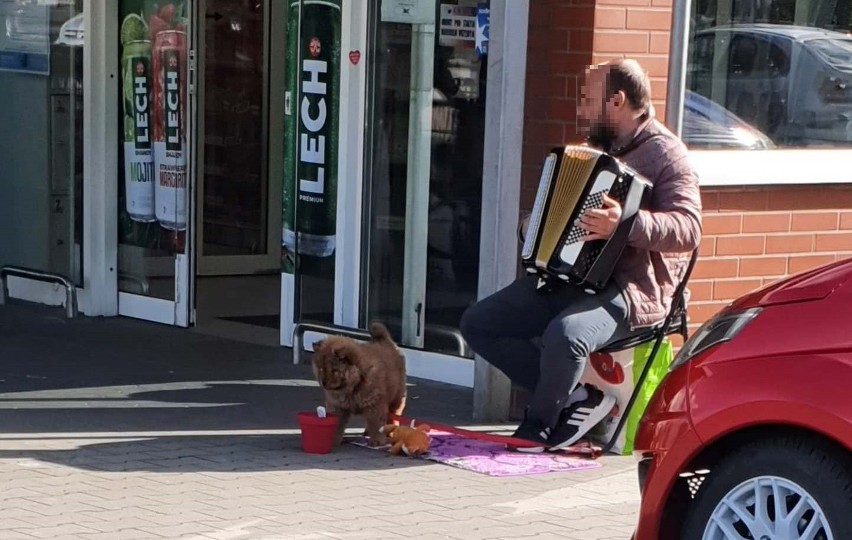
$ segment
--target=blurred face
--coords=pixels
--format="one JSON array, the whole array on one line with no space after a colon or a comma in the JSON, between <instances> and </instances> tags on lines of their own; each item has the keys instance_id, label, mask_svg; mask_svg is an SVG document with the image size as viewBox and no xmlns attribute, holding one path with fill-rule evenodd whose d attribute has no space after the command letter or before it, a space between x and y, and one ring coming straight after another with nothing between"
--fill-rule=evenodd
<instances>
[{"instance_id":1,"label":"blurred face","mask_svg":"<svg viewBox=\"0 0 852 540\"><path fill-rule=\"evenodd\" d=\"M582 135L586 138L590 145L601 148L608 151L618 135L614 118L614 112L613 100L606 95L605 74L600 70L589 70L586 75L580 90L579 104L577 112L578 116L578 126Z\"/></svg>"}]
</instances>

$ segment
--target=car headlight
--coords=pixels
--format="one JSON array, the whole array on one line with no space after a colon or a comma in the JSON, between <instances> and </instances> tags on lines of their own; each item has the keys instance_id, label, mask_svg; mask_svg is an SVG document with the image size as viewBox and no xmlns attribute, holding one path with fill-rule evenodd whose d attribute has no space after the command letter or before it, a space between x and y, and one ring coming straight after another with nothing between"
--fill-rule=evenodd
<instances>
[{"instance_id":1,"label":"car headlight","mask_svg":"<svg viewBox=\"0 0 852 540\"><path fill-rule=\"evenodd\" d=\"M759 314L762 308L756 307L747 310L735 312L723 312L704 323L684 344L670 366L671 371L685 364L695 356L715 345L732 339L751 321Z\"/></svg>"}]
</instances>

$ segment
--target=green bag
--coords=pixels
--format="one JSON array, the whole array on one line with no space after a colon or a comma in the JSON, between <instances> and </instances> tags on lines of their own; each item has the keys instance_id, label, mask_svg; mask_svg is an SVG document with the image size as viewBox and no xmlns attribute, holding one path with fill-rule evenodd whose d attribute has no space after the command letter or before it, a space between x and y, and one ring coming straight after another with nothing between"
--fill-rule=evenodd
<instances>
[{"instance_id":1,"label":"green bag","mask_svg":"<svg viewBox=\"0 0 852 540\"><path fill-rule=\"evenodd\" d=\"M609 354L593 354L580 382L594 385L606 394L616 398L616 411L590 431L589 437L601 443L609 441L626 408L637 381L650 358L654 343L649 342L633 348ZM666 374L673 359L673 347L669 338L664 338L658 351L653 365L646 376L625 424L613 447L614 452L624 455L630 455L633 450L637 428L647 406Z\"/></svg>"}]
</instances>

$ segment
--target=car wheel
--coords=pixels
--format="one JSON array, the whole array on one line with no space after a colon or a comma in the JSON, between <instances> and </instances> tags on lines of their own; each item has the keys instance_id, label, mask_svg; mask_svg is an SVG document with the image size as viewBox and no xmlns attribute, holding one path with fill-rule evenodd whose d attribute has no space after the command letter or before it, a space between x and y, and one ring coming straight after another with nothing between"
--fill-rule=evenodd
<instances>
[{"instance_id":1,"label":"car wheel","mask_svg":"<svg viewBox=\"0 0 852 540\"><path fill-rule=\"evenodd\" d=\"M681 540L839 540L852 539L852 465L848 456L806 438L776 438L749 444L725 457L708 474L689 510L681 536Z\"/></svg>"}]
</instances>

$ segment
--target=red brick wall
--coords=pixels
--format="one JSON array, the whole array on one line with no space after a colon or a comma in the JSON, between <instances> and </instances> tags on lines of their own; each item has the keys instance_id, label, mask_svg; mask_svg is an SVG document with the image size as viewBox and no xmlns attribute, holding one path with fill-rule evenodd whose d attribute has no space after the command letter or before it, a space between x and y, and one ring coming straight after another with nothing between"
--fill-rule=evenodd
<instances>
[{"instance_id":1,"label":"red brick wall","mask_svg":"<svg viewBox=\"0 0 852 540\"><path fill-rule=\"evenodd\" d=\"M852 196L852 187L840 186L807 186L785 187L778 186L749 189L706 189L702 192L704 231L699 260L691 280L692 297L690 307L690 318L693 326L705 321L728 302L745 293L782 277L837 260L852 257Z\"/></svg>"}]
</instances>

